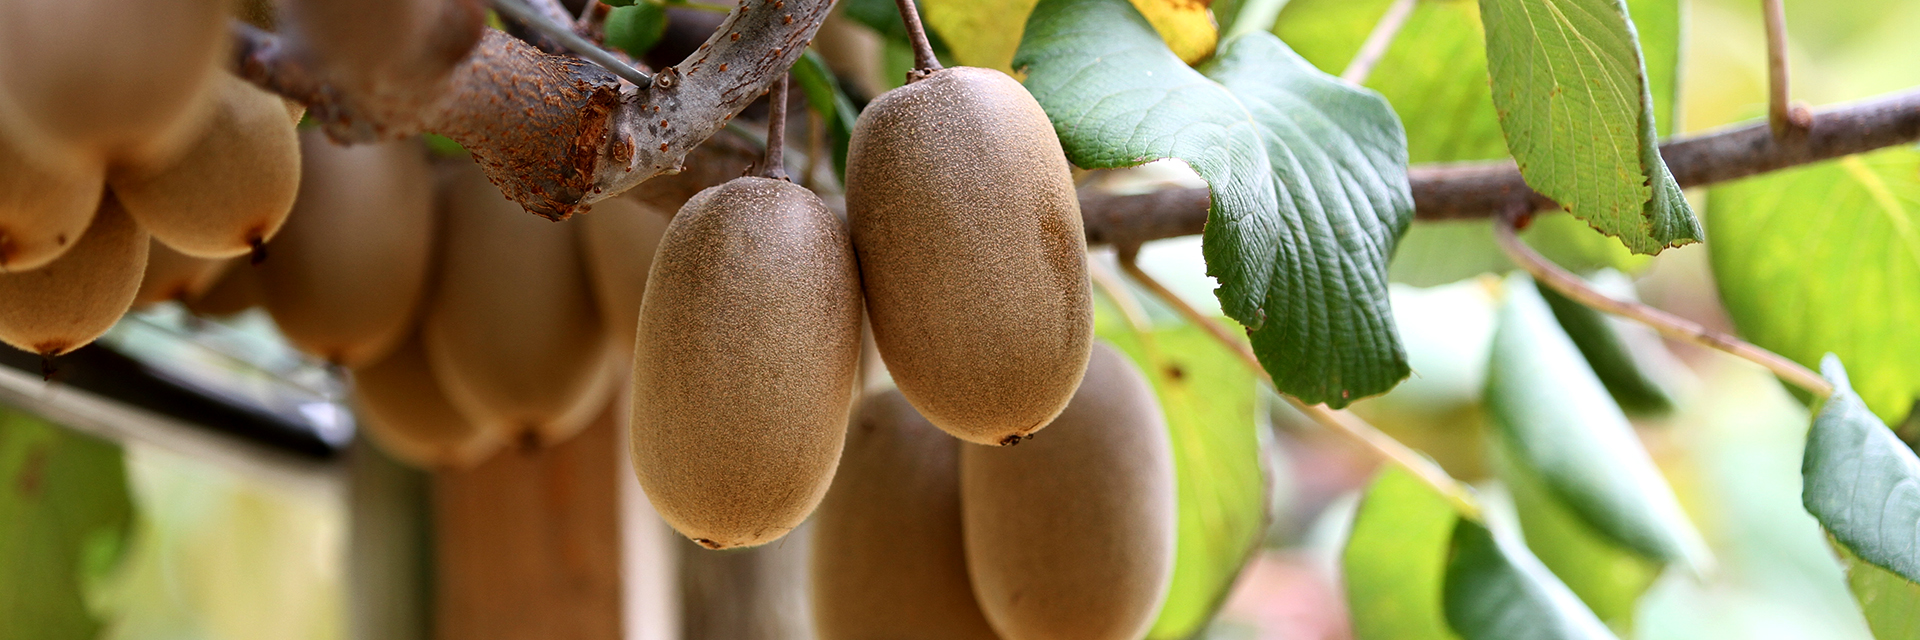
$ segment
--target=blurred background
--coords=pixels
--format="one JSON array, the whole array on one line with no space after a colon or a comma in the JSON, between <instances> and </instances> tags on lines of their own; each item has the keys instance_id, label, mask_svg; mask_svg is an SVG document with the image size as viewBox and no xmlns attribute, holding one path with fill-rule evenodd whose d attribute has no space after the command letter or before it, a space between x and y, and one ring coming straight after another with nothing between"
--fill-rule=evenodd
<instances>
[{"instance_id":1,"label":"blurred background","mask_svg":"<svg viewBox=\"0 0 1920 640\"><path fill-rule=\"evenodd\" d=\"M210 320L163 301L128 316L101 343L62 358L48 383L37 355L0 355L0 638L199 639L546 638L806 638L805 529L766 549L721 553L699 551L658 522L626 466L623 411L617 399L578 436L540 450L509 448L471 469L428 472L394 461L357 428L346 373L295 351L260 308ZM1671 407L1635 419L1635 427L1721 562L1707 578L1662 574L1628 555L1578 554L1581 567L1556 566L1555 549L1535 542L1535 551L1625 638L1870 638L1821 530L1800 506L1798 469L1808 418L1806 407L1763 370L1724 355L1622 329ZM1213 639L1338 640L1353 637L1338 566L1359 493L1374 475L1371 459L1292 412L1149 291L1127 283L1098 297L1100 335L1139 355L1144 332L1209 383L1161 389L1163 404L1197 422L1258 425L1257 437L1241 443L1262 471L1241 481L1245 499L1265 500L1273 514L1216 620L1181 626ZM1356 403L1352 410L1481 488L1498 505L1507 493L1491 476L1481 395L1505 262L1483 222L1416 224L1395 261L1394 305L1415 375L1388 395ZM1407 121L1415 163L1504 157L1487 99L1473 0L1421 0L1414 18L1372 77ZM1816 106L1920 86L1920 4L1906 0L1788 1L1795 97ZM1672 132L1685 134L1764 116L1766 102L1765 43L1759 1L1675 0L1682 20L1659 54L1649 42L1649 67L1668 55L1672 92L1655 92ZM1715 328L1736 332L1712 273L1712 241L1638 259L1563 216L1541 220L1527 238L1564 265L1600 275L1623 293ZM1292 0L1274 30L1321 69L1338 74L1389 0ZM1196 307L1218 315L1196 236L1147 244L1139 265ZM1201 183L1178 164L1157 164L1090 177L1093 187L1123 193ZM882 74L844 80L857 101L896 83L904 49L869 33ZM1803 206L1787 191L1728 196L1746 207ZM676 9L671 19L711 25L713 13ZM1096 270L1120 271L1111 251L1095 249ZM1697 210L1722 216L1703 189L1691 194ZM1148 324L1130 327L1121 316L1136 305ZM838 30L868 29L842 18Z\"/></svg>"}]
</instances>

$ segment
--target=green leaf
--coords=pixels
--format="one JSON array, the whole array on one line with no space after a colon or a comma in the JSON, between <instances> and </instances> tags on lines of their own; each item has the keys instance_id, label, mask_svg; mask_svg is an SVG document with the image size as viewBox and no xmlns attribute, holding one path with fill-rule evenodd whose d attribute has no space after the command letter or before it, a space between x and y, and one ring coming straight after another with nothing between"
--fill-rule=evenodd
<instances>
[{"instance_id":1,"label":"green leaf","mask_svg":"<svg viewBox=\"0 0 1920 640\"><path fill-rule=\"evenodd\" d=\"M835 175L844 180L851 134L859 109L854 105L820 55L809 48L792 69L793 78L807 97L809 106L826 124L833 160Z\"/></svg>"},{"instance_id":2,"label":"green leaf","mask_svg":"<svg viewBox=\"0 0 1920 640\"><path fill-rule=\"evenodd\" d=\"M1487 402L1496 433L1513 458L1514 465L1537 475L1550 493L1588 525L1620 545L1658 562L1679 562L1697 571L1710 562L1705 545L1623 414L1560 326L1532 283L1523 274L1508 278L1488 374Z\"/></svg>"},{"instance_id":3,"label":"green leaf","mask_svg":"<svg viewBox=\"0 0 1920 640\"><path fill-rule=\"evenodd\" d=\"M133 508L128 492L122 453L118 446L62 429L16 409L0 406L0 638L93 638L102 626L87 606L86 588L118 563L131 524Z\"/></svg>"},{"instance_id":4,"label":"green leaf","mask_svg":"<svg viewBox=\"0 0 1920 640\"><path fill-rule=\"evenodd\" d=\"M1920 289L1920 183L1920 149L1896 148L1751 178L1713 189L1708 198L1708 224L1715 240L1710 256L1721 299L1742 335L1753 343L1812 367L1829 351L1839 356L1855 375L1859 396L1888 424L1906 418L1920 393Z\"/></svg>"},{"instance_id":5,"label":"green leaf","mask_svg":"<svg viewBox=\"0 0 1920 640\"><path fill-rule=\"evenodd\" d=\"M1227 314L1248 327L1254 350L1280 390L1307 402L1339 406L1388 390L1410 373L1392 322L1384 272L1395 243L1411 220L1412 204L1405 171L1404 133L1383 99L1318 72L1269 33L1251 33L1224 43L1203 76L1174 57L1143 17L1123 0L1043 0L1032 14L1014 67L1028 71L1027 86L1054 122L1070 161L1087 168L1124 167L1168 157L1182 159L1210 184L1213 199L1203 245L1209 273L1222 283L1216 294Z\"/></svg>"},{"instance_id":6,"label":"green leaf","mask_svg":"<svg viewBox=\"0 0 1920 640\"><path fill-rule=\"evenodd\" d=\"M614 8L609 14L604 24L605 44L616 47L636 58L643 56L657 44L664 34L667 24L667 18L664 6L652 2L642 1L626 6Z\"/></svg>"},{"instance_id":7,"label":"green leaf","mask_svg":"<svg viewBox=\"0 0 1920 640\"><path fill-rule=\"evenodd\" d=\"M1522 466L1510 463L1512 454L1496 441L1501 477L1512 498L1517 520L1528 547L1542 563L1572 591L1601 619L1617 632L1624 633L1631 628L1638 601L1660 575L1660 565L1619 544L1589 525L1575 512L1558 498L1537 474Z\"/></svg>"},{"instance_id":8,"label":"green leaf","mask_svg":"<svg viewBox=\"0 0 1920 640\"><path fill-rule=\"evenodd\" d=\"M1652 416L1672 413L1676 401L1663 384L1654 366L1683 366L1669 358L1663 362L1656 362L1636 352L1636 345L1648 349L1664 349L1648 329L1607 315L1565 297L1550 287L1536 286L1556 318L1617 404L1630 415ZM1587 280L1593 288L1616 299L1636 300L1631 282L1617 272L1605 271L1594 275ZM1629 335L1638 331L1645 340L1642 345L1631 344Z\"/></svg>"},{"instance_id":9,"label":"green leaf","mask_svg":"<svg viewBox=\"0 0 1920 640\"><path fill-rule=\"evenodd\" d=\"M1838 543L1862 560L1888 570L1910 581L1920 581L1920 463L1919 459L1854 393L1840 358L1829 355L1822 361L1821 372L1834 385L1834 392L1815 417L1809 433L1802 466L1804 506Z\"/></svg>"},{"instance_id":10,"label":"green leaf","mask_svg":"<svg viewBox=\"0 0 1920 640\"><path fill-rule=\"evenodd\" d=\"M1391 466L1384 468L1365 493L1355 516L1350 536L1342 555L1342 572L1355 640L1451 640L1456 638L1447 624L1441 597L1456 515L1447 501L1405 471Z\"/></svg>"},{"instance_id":11,"label":"green leaf","mask_svg":"<svg viewBox=\"0 0 1920 640\"><path fill-rule=\"evenodd\" d=\"M1652 96L1635 30L1623 0L1481 0L1494 102L1509 147L1529 185L1637 253L1651 253L1700 240L1703 231L1659 154Z\"/></svg>"},{"instance_id":12,"label":"green leaf","mask_svg":"<svg viewBox=\"0 0 1920 640\"><path fill-rule=\"evenodd\" d=\"M1171 587L1147 639L1191 638L1204 629L1223 604L1231 586L1258 547L1269 521L1267 488L1256 411L1258 381L1247 367L1201 328L1188 324L1136 333L1106 305L1099 306L1095 333L1131 357L1152 382L1165 415L1173 446L1178 486L1178 539Z\"/></svg>"},{"instance_id":13,"label":"green leaf","mask_svg":"<svg viewBox=\"0 0 1920 640\"><path fill-rule=\"evenodd\" d=\"M1876 640L1920 640L1920 585L1859 559L1842 547L1838 551L1846 568L1849 589L1858 603L1862 613Z\"/></svg>"},{"instance_id":14,"label":"green leaf","mask_svg":"<svg viewBox=\"0 0 1920 640\"><path fill-rule=\"evenodd\" d=\"M1577 597L1522 546L1495 537L1487 528L1471 521L1459 520L1454 527L1451 557L1447 566L1444 591L1444 606L1448 623L1464 640L1615 640L1615 636Z\"/></svg>"},{"instance_id":15,"label":"green leaf","mask_svg":"<svg viewBox=\"0 0 1920 640\"><path fill-rule=\"evenodd\" d=\"M1465 1L1417 2L1413 12L1366 82L1368 87L1380 92L1393 106L1407 128L1409 158L1414 164L1499 159L1509 156L1489 91L1485 49L1478 4ZM1392 280L1421 286L1445 284L1488 272L1501 273L1512 268L1484 220L1417 224L1401 239L1390 273ZM1301 55L1332 74L1345 67L1392 0L1294 0L1288 3L1275 31ZM1556 263L1579 272L1609 267L1633 273L1648 261L1569 216L1542 216L1521 234L1524 240ZM1679 45L1679 8L1676 0L1633 0L1629 3L1649 59L1649 80L1663 133L1671 123Z\"/></svg>"}]
</instances>

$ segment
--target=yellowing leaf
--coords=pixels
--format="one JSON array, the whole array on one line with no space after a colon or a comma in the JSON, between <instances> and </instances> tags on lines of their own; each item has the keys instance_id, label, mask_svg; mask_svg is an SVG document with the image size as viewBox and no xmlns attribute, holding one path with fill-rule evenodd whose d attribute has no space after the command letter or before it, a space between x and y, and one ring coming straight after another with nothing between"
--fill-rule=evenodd
<instances>
[{"instance_id":1,"label":"yellowing leaf","mask_svg":"<svg viewBox=\"0 0 1920 640\"><path fill-rule=\"evenodd\" d=\"M1149 21L1175 54L1188 64L1194 64L1209 57L1214 53L1218 40L1218 32L1209 10L1212 0L1131 0L1132 5Z\"/></svg>"},{"instance_id":2,"label":"yellowing leaf","mask_svg":"<svg viewBox=\"0 0 1920 640\"><path fill-rule=\"evenodd\" d=\"M1010 65L1023 34L1026 22L1038 0L922 0L919 5L928 27L938 33L946 45L952 61L960 65L990 68L1012 73ZM1136 9L1147 18L1172 51L1190 65L1214 54L1219 34L1208 9L1213 0L1130 0Z\"/></svg>"},{"instance_id":3,"label":"yellowing leaf","mask_svg":"<svg viewBox=\"0 0 1920 640\"><path fill-rule=\"evenodd\" d=\"M953 61L961 65L998 69L1004 72L1011 72L1010 63L1020 42L1026 21L1038 0L924 0L919 4L928 27L938 32L946 44Z\"/></svg>"}]
</instances>

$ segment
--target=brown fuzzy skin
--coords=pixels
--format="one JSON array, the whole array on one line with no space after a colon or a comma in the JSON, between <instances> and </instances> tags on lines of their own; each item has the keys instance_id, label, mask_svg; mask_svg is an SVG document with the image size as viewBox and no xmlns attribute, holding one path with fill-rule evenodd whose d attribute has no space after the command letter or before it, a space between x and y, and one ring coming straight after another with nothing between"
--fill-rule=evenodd
<instances>
[{"instance_id":1,"label":"brown fuzzy skin","mask_svg":"<svg viewBox=\"0 0 1920 640\"><path fill-rule=\"evenodd\" d=\"M413 324L428 280L435 228L432 173L421 145L412 141L343 147L332 144L318 131L301 132L303 178L293 210L279 234L267 246L267 258L258 268L267 308L289 341L305 352L341 366L361 367L378 360L400 344Z\"/></svg>"},{"instance_id":2,"label":"brown fuzzy skin","mask_svg":"<svg viewBox=\"0 0 1920 640\"><path fill-rule=\"evenodd\" d=\"M1050 427L1017 447L964 446L959 458L966 552L975 593L988 620L1005 640L1137 640L1150 626L1170 583L1175 548L1176 518L1175 478L1171 447L1161 410L1147 381L1127 358L1102 343L1094 348L1084 381L1068 407Z\"/></svg>"},{"instance_id":3,"label":"brown fuzzy skin","mask_svg":"<svg viewBox=\"0 0 1920 640\"><path fill-rule=\"evenodd\" d=\"M832 487L814 519L811 582L815 627L820 640L886 640L912 637L921 640L998 640L975 601L967 570L961 528L957 460L962 443L946 435L920 416L897 390L872 391L859 403L849 427L846 446Z\"/></svg>"},{"instance_id":4,"label":"brown fuzzy skin","mask_svg":"<svg viewBox=\"0 0 1920 640\"><path fill-rule=\"evenodd\" d=\"M61 150L63 155L100 162L151 159L172 154L195 134L206 109L206 95L228 40L226 28L230 3L224 0L61 0L57 1L13 0L0 3L0 117L17 132Z\"/></svg>"},{"instance_id":5,"label":"brown fuzzy skin","mask_svg":"<svg viewBox=\"0 0 1920 640\"><path fill-rule=\"evenodd\" d=\"M575 224L603 320L608 328L610 338L623 357L631 352L635 339L640 309L652 260L671 218L671 213L629 198L614 198L595 204L590 212L579 216Z\"/></svg>"},{"instance_id":6,"label":"brown fuzzy skin","mask_svg":"<svg viewBox=\"0 0 1920 640\"><path fill-rule=\"evenodd\" d=\"M301 161L300 141L283 100L229 73L221 73L217 83L216 104L203 135L178 158L164 166L133 168L117 171L108 181L127 209L155 238L183 254L204 258L223 258L243 255L275 236L287 218L299 189Z\"/></svg>"},{"instance_id":7,"label":"brown fuzzy skin","mask_svg":"<svg viewBox=\"0 0 1920 640\"><path fill-rule=\"evenodd\" d=\"M572 227L533 216L501 194L474 163L464 162L442 168L439 201L444 230L433 294L423 319L422 332L430 362L450 401L471 421L506 434L509 441L522 442L529 438L553 445L583 427L594 415L580 406L605 401L603 377L610 350Z\"/></svg>"},{"instance_id":8,"label":"brown fuzzy skin","mask_svg":"<svg viewBox=\"0 0 1920 640\"><path fill-rule=\"evenodd\" d=\"M0 273L32 270L50 263L77 242L90 224L101 200L104 170L98 161L69 170L52 169L28 155L24 147L0 132Z\"/></svg>"},{"instance_id":9,"label":"brown fuzzy skin","mask_svg":"<svg viewBox=\"0 0 1920 640\"><path fill-rule=\"evenodd\" d=\"M422 342L416 335L379 362L353 371L353 398L363 425L381 448L403 462L427 469L461 469L473 466L500 449L504 441L503 434L483 428L465 419L450 403L430 368Z\"/></svg>"},{"instance_id":10,"label":"brown fuzzy skin","mask_svg":"<svg viewBox=\"0 0 1920 640\"><path fill-rule=\"evenodd\" d=\"M643 305L633 367L632 456L638 479L661 516L680 533L711 549L754 546L778 539L803 521L827 492L841 451L856 378L861 304L858 269L844 226L812 192L787 182L749 176L703 191L688 202L671 223L654 260Z\"/></svg>"},{"instance_id":11,"label":"brown fuzzy skin","mask_svg":"<svg viewBox=\"0 0 1920 640\"><path fill-rule=\"evenodd\" d=\"M224 317L233 315L264 304L265 294L259 274L259 269L249 264L243 259L232 259L237 263L230 267L203 293L198 296L183 301L188 310L197 315L208 317Z\"/></svg>"},{"instance_id":12,"label":"brown fuzzy skin","mask_svg":"<svg viewBox=\"0 0 1920 640\"><path fill-rule=\"evenodd\" d=\"M90 226L70 250L55 261L33 271L0 275L0 336L0 340L19 349L49 357L65 354L100 337L129 310L140 284L148 256L148 236L110 196L104 199Z\"/></svg>"},{"instance_id":13,"label":"brown fuzzy skin","mask_svg":"<svg viewBox=\"0 0 1920 640\"><path fill-rule=\"evenodd\" d=\"M184 301L198 299L215 285L235 261L231 259L214 259L189 256L174 250L154 238L150 238L147 265L134 302L134 308L139 309L165 301Z\"/></svg>"},{"instance_id":14,"label":"brown fuzzy skin","mask_svg":"<svg viewBox=\"0 0 1920 640\"><path fill-rule=\"evenodd\" d=\"M1085 370L1092 333L1092 308L1081 219L1069 167L1050 122L1024 87L998 71L957 66L882 95L860 114L852 137L847 180L847 205L854 243L858 250L875 340L900 390L931 422L956 437L979 444L1008 444L1046 426L1068 401Z\"/></svg>"}]
</instances>

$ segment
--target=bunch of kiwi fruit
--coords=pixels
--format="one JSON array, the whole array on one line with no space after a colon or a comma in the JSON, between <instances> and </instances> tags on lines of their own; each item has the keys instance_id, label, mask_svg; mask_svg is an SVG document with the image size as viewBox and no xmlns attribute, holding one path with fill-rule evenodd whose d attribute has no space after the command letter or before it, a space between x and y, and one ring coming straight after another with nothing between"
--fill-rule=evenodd
<instances>
[{"instance_id":1,"label":"bunch of kiwi fruit","mask_svg":"<svg viewBox=\"0 0 1920 640\"><path fill-rule=\"evenodd\" d=\"M219 68L230 5L212 0L160 0L144 4L0 0L0 341L51 359L95 340L130 309L174 300L207 317L263 308L293 346L348 373L365 431L392 455L425 468L465 468L509 447L543 447L569 438L623 397L630 404L631 454L640 483L662 518L691 540L715 550L768 544L818 512L812 571L818 631L823 638L1138 638L1150 623L1171 577L1175 510L1170 446L1152 390L1126 357L1094 341L1085 242L1070 168L1047 116L1019 82L993 69L941 68L924 49L908 84L879 96L857 118L848 159L844 211L786 178L781 165L786 80L776 84L766 154L746 175L696 191L675 183L604 201L567 226L547 222L511 203L469 158L435 157L418 138L341 147L316 129L297 129L303 110ZM244 18L266 28L283 16L292 42L325 61L328 79L375 94L432 80L470 45L431 26L475 13L472 0L294 0L279 17L267 2L244 3ZM873 344L892 384L861 385L863 339ZM86 39L60 35L75 24L99 25Z\"/></svg>"}]
</instances>

